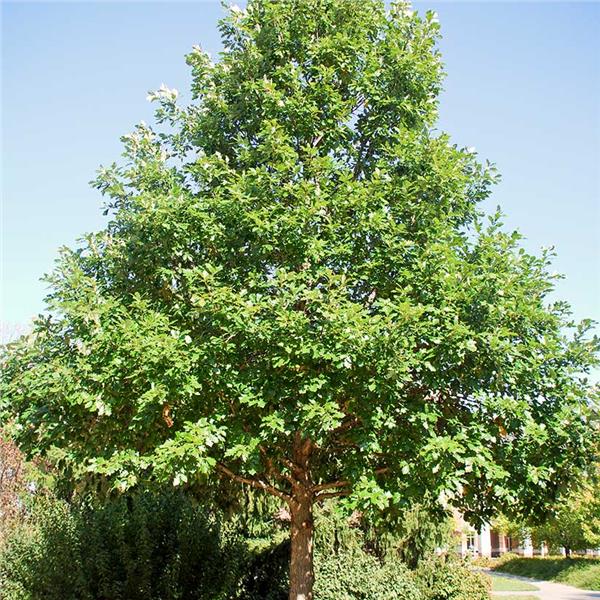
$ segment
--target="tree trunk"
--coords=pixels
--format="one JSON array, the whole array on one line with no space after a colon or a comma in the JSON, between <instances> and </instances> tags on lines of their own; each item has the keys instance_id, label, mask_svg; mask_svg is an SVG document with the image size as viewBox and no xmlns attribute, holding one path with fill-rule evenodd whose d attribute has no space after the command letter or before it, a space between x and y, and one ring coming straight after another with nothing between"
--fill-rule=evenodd
<instances>
[{"instance_id":1,"label":"tree trunk","mask_svg":"<svg viewBox=\"0 0 600 600\"><path fill-rule=\"evenodd\" d=\"M312 511L313 507L313 498L312 493L306 490L296 490L290 503L291 515L291 545L290 578L289 600L313 600L314 571L313 566L313 532L314 528Z\"/></svg>"}]
</instances>

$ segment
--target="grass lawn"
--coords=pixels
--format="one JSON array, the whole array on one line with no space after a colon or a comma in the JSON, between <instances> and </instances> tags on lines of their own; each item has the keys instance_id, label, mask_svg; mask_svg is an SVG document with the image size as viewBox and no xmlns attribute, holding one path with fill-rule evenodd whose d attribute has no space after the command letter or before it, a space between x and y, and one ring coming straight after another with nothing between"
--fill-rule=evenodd
<instances>
[{"instance_id":1,"label":"grass lawn","mask_svg":"<svg viewBox=\"0 0 600 600\"><path fill-rule=\"evenodd\" d=\"M539 590L539 588L529 583L515 580L500 576L495 574L490 575L492 582L492 592L503 591L534 591Z\"/></svg>"},{"instance_id":2,"label":"grass lawn","mask_svg":"<svg viewBox=\"0 0 600 600\"><path fill-rule=\"evenodd\" d=\"M600 591L600 559L594 558L574 557L569 559L561 557L515 558L492 568L496 571L509 573L522 576L563 583L582 589Z\"/></svg>"}]
</instances>

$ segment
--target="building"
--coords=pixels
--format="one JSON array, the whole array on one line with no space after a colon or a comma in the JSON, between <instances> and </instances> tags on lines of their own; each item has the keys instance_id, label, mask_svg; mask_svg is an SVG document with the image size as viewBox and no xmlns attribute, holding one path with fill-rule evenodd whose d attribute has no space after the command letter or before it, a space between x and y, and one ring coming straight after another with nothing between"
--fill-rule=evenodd
<instances>
[{"instance_id":1,"label":"building","mask_svg":"<svg viewBox=\"0 0 600 600\"><path fill-rule=\"evenodd\" d=\"M548 554L548 550L544 543L540 548L533 548L530 540L520 541L512 538L503 532L496 530L489 525L484 525L479 532L462 518L457 511L454 515L455 526L454 531L457 540L456 551L463 557L470 556L497 557L507 552L513 552L525 556L544 556Z\"/></svg>"}]
</instances>

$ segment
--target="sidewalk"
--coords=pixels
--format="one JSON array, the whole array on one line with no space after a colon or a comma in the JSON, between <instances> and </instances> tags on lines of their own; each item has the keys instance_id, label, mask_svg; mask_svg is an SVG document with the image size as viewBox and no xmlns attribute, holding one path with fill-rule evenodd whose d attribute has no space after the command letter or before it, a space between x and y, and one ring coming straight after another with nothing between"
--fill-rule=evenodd
<instances>
[{"instance_id":1,"label":"sidewalk","mask_svg":"<svg viewBox=\"0 0 600 600\"><path fill-rule=\"evenodd\" d=\"M586 591L562 584L517 576L499 572L494 573L500 576L533 584L540 589L536 591L528 591L518 592L514 591L504 592L493 592L492 597L500 600L504 596L510 596L514 597L525 596L533 596L542 600L600 600L600 591Z\"/></svg>"}]
</instances>

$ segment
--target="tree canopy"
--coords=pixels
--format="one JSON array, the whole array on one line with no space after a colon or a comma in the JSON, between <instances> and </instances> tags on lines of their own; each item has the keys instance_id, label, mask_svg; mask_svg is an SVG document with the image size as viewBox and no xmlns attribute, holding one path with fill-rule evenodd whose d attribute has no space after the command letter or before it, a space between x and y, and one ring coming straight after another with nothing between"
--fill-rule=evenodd
<instances>
[{"instance_id":1,"label":"tree canopy","mask_svg":"<svg viewBox=\"0 0 600 600\"><path fill-rule=\"evenodd\" d=\"M600 486L597 481L586 481L581 483L579 487L559 499L550 516L545 522L532 528L532 537L539 542L545 542L553 550L564 548L567 555L576 550L594 549L600 547Z\"/></svg>"},{"instance_id":2,"label":"tree canopy","mask_svg":"<svg viewBox=\"0 0 600 600\"><path fill-rule=\"evenodd\" d=\"M31 454L54 452L81 471L104 474L123 489L145 479L169 480L178 485L200 478L210 483L217 474L264 490L289 503L300 524L309 522L311 504L332 496L346 496L354 508L387 507L416 499L434 506L453 504L472 520L487 518L498 509L518 506L526 513L541 512L590 456L589 388L585 375L595 360L597 340L588 338L589 323L573 324L567 303L548 301L555 276L550 274L551 250L535 256L522 250L519 233L504 231L499 213L486 220L480 207L498 176L492 164L480 162L473 148L460 148L435 128L443 71L436 43L440 29L434 12L421 17L400 1L387 8L378 0L251 0L244 11L234 6L220 24L224 49L215 62L198 46L186 57L192 71L191 101L183 106L176 91L164 86L148 96L157 106L155 127L142 123L123 138L124 160L100 171L94 185L107 197L108 226L73 249L63 249L50 282L46 313L36 320L32 333L9 347L4 358L3 408L21 447Z\"/></svg>"}]
</instances>

